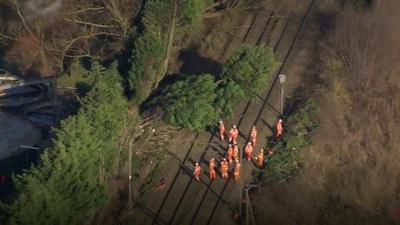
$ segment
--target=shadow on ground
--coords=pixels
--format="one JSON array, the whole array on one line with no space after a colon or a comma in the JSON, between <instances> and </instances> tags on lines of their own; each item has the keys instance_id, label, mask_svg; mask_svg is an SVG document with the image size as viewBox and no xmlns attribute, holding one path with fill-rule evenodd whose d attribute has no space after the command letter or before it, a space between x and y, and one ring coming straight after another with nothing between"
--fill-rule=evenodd
<instances>
[{"instance_id":1,"label":"shadow on ground","mask_svg":"<svg viewBox=\"0 0 400 225\"><path fill-rule=\"evenodd\" d=\"M203 56L200 54L198 46L192 46L188 48L183 50L182 50L178 57L179 60L182 61L182 65L179 71L180 73L185 74L190 74L197 75L207 73L215 75L218 75L222 70L222 65L218 62L210 58Z\"/></svg>"}]
</instances>

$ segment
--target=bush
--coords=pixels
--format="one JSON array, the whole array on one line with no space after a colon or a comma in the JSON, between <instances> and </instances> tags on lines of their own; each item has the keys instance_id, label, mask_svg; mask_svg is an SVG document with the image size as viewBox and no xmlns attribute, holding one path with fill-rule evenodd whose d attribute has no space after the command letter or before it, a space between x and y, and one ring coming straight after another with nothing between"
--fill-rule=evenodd
<instances>
[{"instance_id":1,"label":"bush","mask_svg":"<svg viewBox=\"0 0 400 225\"><path fill-rule=\"evenodd\" d=\"M298 171L301 151L305 148L310 145L307 135L318 126L317 125L315 118L318 112L318 104L313 100L307 100L302 106L297 108L293 113L288 116L285 127L287 131L279 142L272 146L275 152L275 154L267 161L266 174L261 178L267 182L283 182L296 175Z\"/></svg>"},{"instance_id":2,"label":"bush","mask_svg":"<svg viewBox=\"0 0 400 225\"><path fill-rule=\"evenodd\" d=\"M318 106L315 100L310 99L304 103L304 105L295 110L293 113L288 116L287 120L287 124L289 125L293 125L295 127L299 127L307 130L314 127L316 125L315 118L315 117L318 113Z\"/></svg>"},{"instance_id":3,"label":"bush","mask_svg":"<svg viewBox=\"0 0 400 225\"><path fill-rule=\"evenodd\" d=\"M214 103L216 99L216 94L215 94L217 86L212 75L204 74L205 75L190 76L181 81L176 82L162 91L161 95L155 98L150 105L160 105L164 113L164 117L169 123L188 128L195 131L199 131L216 122L219 114L216 112Z\"/></svg>"},{"instance_id":4,"label":"bush","mask_svg":"<svg viewBox=\"0 0 400 225\"><path fill-rule=\"evenodd\" d=\"M256 46L245 45L236 50L234 54L229 58L227 62L223 67L223 71L221 77L229 81L234 81L241 87L245 94L249 96L253 96L262 93L263 89L264 91L268 85L268 81L269 77L274 70L277 64L273 54L272 50L264 45Z\"/></svg>"}]
</instances>

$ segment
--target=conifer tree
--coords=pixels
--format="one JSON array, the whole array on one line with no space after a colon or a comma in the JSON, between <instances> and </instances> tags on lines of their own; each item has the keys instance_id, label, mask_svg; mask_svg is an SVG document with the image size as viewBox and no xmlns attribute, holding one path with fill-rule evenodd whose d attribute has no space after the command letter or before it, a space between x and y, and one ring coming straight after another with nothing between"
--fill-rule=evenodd
<instances>
[{"instance_id":1,"label":"conifer tree","mask_svg":"<svg viewBox=\"0 0 400 225\"><path fill-rule=\"evenodd\" d=\"M136 103L140 103L148 97L151 91L157 87L167 71L168 64L174 42L178 36L190 30L194 26L199 26L205 6L204 1L192 0L148 0L146 4L142 20L143 30L142 34L137 39L134 43L131 59L132 67L128 78L130 90Z\"/></svg>"},{"instance_id":2,"label":"conifer tree","mask_svg":"<svg viewBox=\"0 0 400 225\"><path fill-rule=\"evenodd\" d=\"M107 195L102 179L103 175L111 171L118 152L118 138L121 133L126 120L127 104L122 94L122 89L119 83L118 74L115 64L107 70L95 62L89 75L94 76L92 87L87 96L82 99L83 107L79 110L78 114L63 121L60 128L55 131L55 138L53 146L45 150L41 157L41 164L36 166L16 177L15 181L19 194L15 201L10 206L10 213L9 225L45 225L49 224L60 225L80 225L91 221L96 210L107 202Z\"/></svg>"},{"instance_id":3,"label":"conifer tree","mask_svg":"<svg viewBox=\"0 0 400 225\"><path fill-rule=\"evenodd\" d=\"M223 67L223 71L221 77L229 81L234 81L240 86L247 96L254 96L261 93L267 88L268 84L268 79L275 68L277 64L273 54L272 50L264 45L256 46L244 45L236 50L233 55L229 58L227 62Z\"/></svg>"},{"instance_id":4,"label":"conifer tree","mask_svg":"<svg viewBox=\"0 0 400 225\"><path fill-rule=\"evenodd\" d=\"M165 89L160 96L153 100L154 103L162 107L165 119L170 123L176 125L188 128L195 131L199 131L216 122L218 115L214 104L216 97L215 91L217 86L212 75L206 74L202 75L191 76L181 81L176 82Z\"/></svg>"},{"instance_id":5,"label":"conifer tree","mask_svg":"<svg viewBox=\"0 0 400 225\"><path fill-rule=\"evenodd\" d=\"M220 85L217 89L217 93L216 106L218 110L220 113L220 117L223 118L228 118L232 116L234 111L234 106L242 100L245 96L245 94L242 88L237 84L233 81L224 81L224 83Z\"/></svg>"}]
</instances>

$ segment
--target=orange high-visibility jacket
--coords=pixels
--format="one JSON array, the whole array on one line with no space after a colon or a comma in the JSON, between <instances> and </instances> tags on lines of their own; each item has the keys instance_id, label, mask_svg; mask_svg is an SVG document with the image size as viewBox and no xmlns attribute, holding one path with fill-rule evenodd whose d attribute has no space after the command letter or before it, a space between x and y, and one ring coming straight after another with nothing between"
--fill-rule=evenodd
<instances>
[{"instance_id":1,"label":"orange high-visibility jacket","mask_svg":"<svg viewBox=\"0 0 400 225\"><path fill-rule=\"evenodd\" d=\"M283 126L283 122L279 122L279 119L276 125L277 133L283 133L283 129L284 131Z\"/></svg>"},{"instance_id":2,"label":"orange high-visibility jacket","mask_svg":"<svg viewBox=\"0 0 400 225\"><path fill-rule=\"evenodd\" d=\"M251 155L253 151L253 146L250 144L246 144L245 151L246 155Z\"/></svg>"},{"instance_id":3,"label":"orange high-visibility jacket","mask_svg":"<svg viewBox=\"0 0 400 225\"><path fill-rule=\"evenodd\" d=\"M232 146L229 146L227 150L227 156L228 158L232 158L234 151Z\"/></svg>"},{"instance_id":4,"label":"orange high-visibility jacket","mask_svg":"<svg viewBox=\"0 0 400 225\"><path fill-rule=\"evenodd\" d=\"M221 173L223 174L227 174L228 172L228 163L226 161L222 161L221 164Z\"/></svg>"},{"instance_id":5,"label":"orange high-visibility jacket","mask_svg":"<svg viewBox=\"0 0 400 225\"><path fill-rule=\"evenodd\" d=\"M257 131L255 127L253 127L251 131L251 135L250 136L252 140L256 139L257 137Z\"/></svg>"},{"instance_id":6,"label":"orange high-visibility jacket","mask_svg":"<svg viewBox=\"0 0 400 225\"><path fill-rule=\"evenodd\" d=\"M235 180L239 180L240 176L240 166L241 168L240 164L236 164L234 172L234 176Z\"/></svg>"},{"instance_id":7,"label":"orange high-visibility jacket","mask_svg":"<svg viewBox=\"0 0 400 225\"><path fill-rule=\"evenodd\" d=\"M234 159L235 158L239 158L239 149L237 145L234 145L233 150Z\"/></svg>"},{"instance_id":8,"label":"orange high-visibility jacket","mask_svg":"<svg viewBox=\"0 0 400 225\"><path fill-rule=\"evenodd\" d=\"M194 176L198 177L201 173L201 169L200 165L198 166L196 166L194 172Z\"/></svg>"},{"instance_id":9,"label":"orange high-visibility jacket","mask_svg":"<svg viewBox=\"0 0 400 225\"><path fill-rule=\"evenodd\" d=\"M237 128L231 128L229 132L231 138L237 138L238 134L239 133Z\"/></svg>"},{"instance_id":10,"label":"orange high-visibility jacket","mask_svg":"<svg viewBox=\"0 0 400 225\"><path fill-rule=\"evenodd\" d=\"M216 171L213 169L214 170L210 170L209 174L209 178L211 179L215 179L216 177Z\"/></svg>"},{"instance_id":11,"label":"orange high-visibility jacket","mask_svg":"<svg viewBox=\"0 0 400 225\"><path fill-rule=\"evenodd\" d=\"M259 166L263 166L264 162L264 153L260 151L258 154L257 159L258 164Z\"/></svg>"},{"instance_id":12,"label":"orange high-visibility jacket","mask_svg":"<svg viewBox=\"0 0 400 225\"><path fill-rule=\"evenodd\" d=\"M210 161L209 165L209 169L210 171L215 169L215 165L216 167L215 162L216 161Z\"/></svg>"},{"instance_id":13,"label":"orange high-visibility jacket","mask_svg":"<svg viewBox=\"0 0 400 225\"><path fill-rule=\"evenodd\" d=\"M219 130L220 134L223 134L225 132L225 128L223 123L220 123L219 126Z\"/></svg>"}]
</instances>

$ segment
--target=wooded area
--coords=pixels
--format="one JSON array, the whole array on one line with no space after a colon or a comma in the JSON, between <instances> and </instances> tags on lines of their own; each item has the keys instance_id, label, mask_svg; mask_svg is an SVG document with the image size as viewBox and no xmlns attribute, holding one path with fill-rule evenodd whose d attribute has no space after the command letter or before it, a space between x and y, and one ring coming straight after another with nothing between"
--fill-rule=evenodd
<instances>
[{"instance_id":1,"label":"wooded area","mask_svg":"<svg viewBox=\"0 0 400 225\"><path fill-rule=\"evenodd\" d=\"M153 190L152 174L162 167L168 157L181 163L177 156L168 149L186 131L191 134L214 129L220 120L227 120L235 114L235 107L245 99L252 99L256 102L271 84L272 74L279 64L272 49L264 45L238 45L225 62L213 62L222 68L219 72L184 73L179 70L171 72L171 64L196 33L202 31L205 18L218 17L238 6L249 6L256 3L248 0L203 1L195 0L46 0L37 1L1 0L0 5L0 67L25 77L57 76L70 73L76 64L80 67L77 85L76 102L77 111L71 110L68 117L52 132L51 143L41 154L39 161L13 179L16 191L13 201L0 204L0 222L12 225L75 225L101 223L115 199L125 199L109 220L122 224L145 191ZM286 99L289 103L280 117L285 120L285 135L279 140L268 140L268 144L259 148L273 149L274 157L268 156L266 168L252 171L252 176L264 186L264 205L259 206L260 220L272 224L395 224L395 220L388 215L399 205L399 119L400 99L398 34L400 30L396 26L400 20L396 10L400 5L394 0L384 4L366 0L339 1L327 0L321 3L311 23L320 25L318 44L314 45L313 71L304 80L296 95Z\"/></svg>"},{"instance_id":2,"label":"wooded area","mask_svg":"<svg viewBox=\"0 0 400 225\"><path fill-rule=\"evenodd\" d=\"M90 59L89 68L80 71L82 79L79 84L85 89L78 100L80 107L77 112L63 121L60 127L55 130L53 142L43 153L38 164L33 165L30 169L15 177L17 196L11 205L2 205L2 210L7 216L8 224L60 224L70 225L90 223L100 209L109 203L112 179L120 174L120 169L126 167L128 150L133 149L133 168L147 168L147 162L157 159L158 155L168 155L164 148L169 143L173 141L175 128L159 122L156 115L142 117L137 108L157 87L168 71L168 65L174 45L180 42L194 29L200 26L204 14L212 8L222 5L233 6L224 2L217 3L201 1L153 0L144 2L137 0L124 1L120 0L81 1L63 2L62 7L56 2L42 2L42 6L30 1L23 2L12 0L0 2L1 10L10 12L2 16L0 35L4 44L6 65L9 70L27 76L53 76L69 68L70 62L77 62L81 59ZM261 84L267 82L266 76L272 71L275 64L272 53L265 46L257 47L248 46L237 52L234 56L248 60L243 62L230 60L221 78L212 75L186 76L184 80L171 84L155 101L161 98L165 120L172 124L200 131L213 124L224 113L232 114L232 104L244 97L246 88L249 93L257 89L239 85L251 79L260 79ZM127 78L131 100L124 96L122 74L118 69L118 61L104 68L99 62L113 58L123 51L131 51L132 55L130 60L131 68ZM268 60L259 65L260 71L251 77L236 81L229 76L230 68L235 66L235 73L252 69L255 57ZM142 178L137 183L137 188L141 188L147 177L139 170L133 173ZM126 43L133 41L133 49L125 49ZM139 23L132 23L140 15ZM187 106L198 100L192 108ZM138 189L133 197L138 198Z\"/></svg>"}]
</instances>

